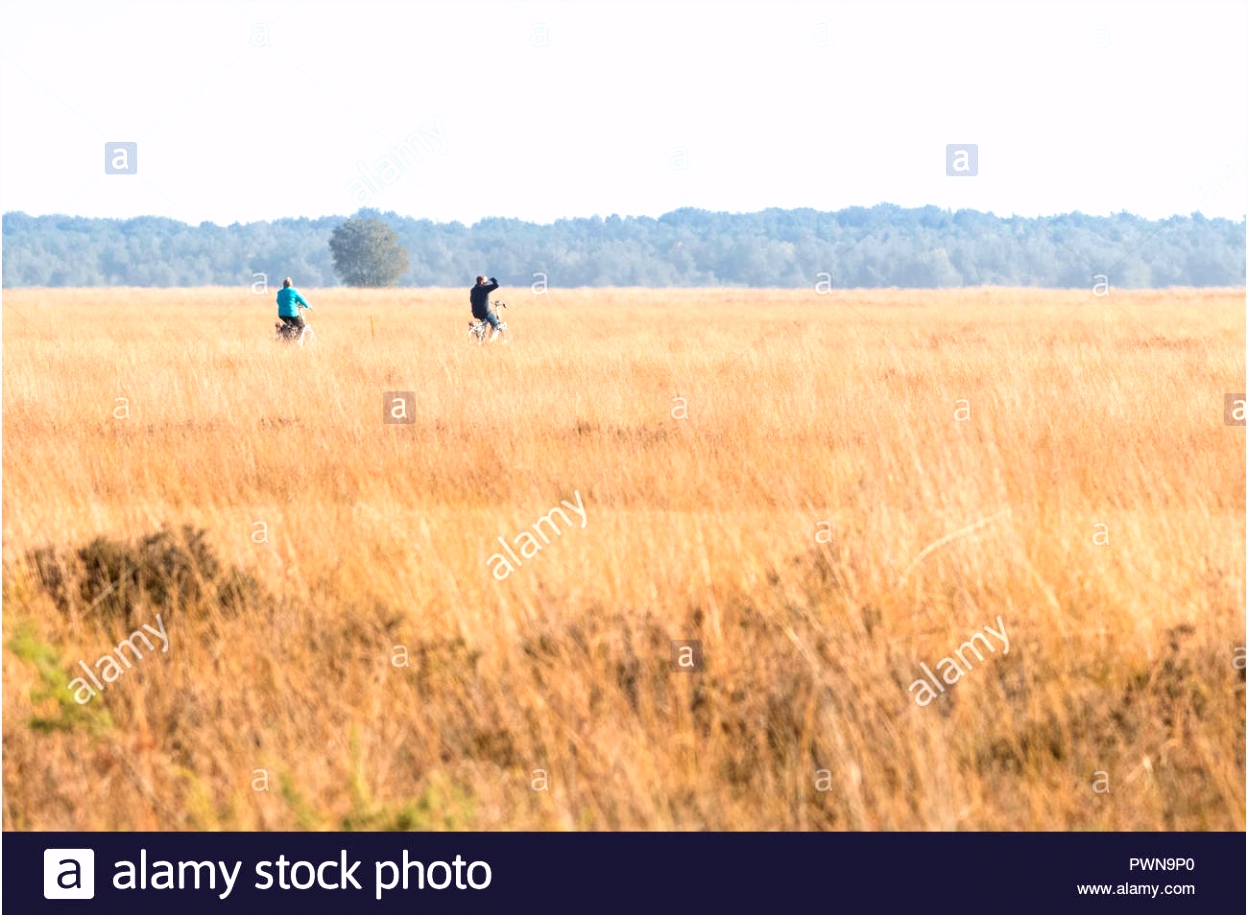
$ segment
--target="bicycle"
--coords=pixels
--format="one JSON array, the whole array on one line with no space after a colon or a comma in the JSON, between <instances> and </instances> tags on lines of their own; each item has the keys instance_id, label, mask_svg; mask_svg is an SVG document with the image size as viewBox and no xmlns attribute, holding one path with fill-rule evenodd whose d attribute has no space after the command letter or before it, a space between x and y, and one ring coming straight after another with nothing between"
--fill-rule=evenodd
<instances>
[{"instance_id":1,"label":"bicycle","mask_svg":"<svg viewBox=\"0 0 1248 917\"><path fill-rule=\"evenodd\" d=\"M305 323L300 329L279 320L275 325L275 342L289 344L302 347L314 343L316 339L316 335L311 326ZM298 307L299 314L302 314L302 307Z\"/></svg>"},{"instance_id":2,"label":"bicycle","mask_svg":"<svg viewBox=\"0 0 1248 917\"><path fill-rule=\"evenodd\" d=\"M486 336L493 330L487 320L474 318L469 324L468 334L470 343L474 341L479 346L486 342ZM507 323L500 320L498 327L498 336L502 343L509 343L510 335ZM497 301L489 303L491 307L500 307L504 309L509 308L505 302Z\"/></svg>"}]
</instances>

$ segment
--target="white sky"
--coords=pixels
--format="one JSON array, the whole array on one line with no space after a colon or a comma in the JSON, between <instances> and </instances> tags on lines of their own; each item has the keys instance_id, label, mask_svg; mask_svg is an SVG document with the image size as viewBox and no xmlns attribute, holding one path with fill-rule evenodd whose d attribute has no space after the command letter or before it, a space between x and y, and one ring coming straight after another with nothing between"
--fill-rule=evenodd
<instances>
[{"instance_id":1,"label":"white sky","mask_svg":"<svg viewBox=\"0 0 1248 917\"><path fill-rule=\"evenodd\" d=\"M771 207L832 209L885 202L1033 215L1127 210L1152 218L1200 211L1209 216L1244 217L1248 108L1248 6L1242 3L920 3L526 2L65 3L5 2L0 25L0 209L126 218L146 214L217 223L353 213L360 205L357 162L370 166L422 128L434 141L367 205L440 221L502 216L539 221L612 213L656 216L682 206L741 212ZM138 176L104 176L105 141L138 142ZM978 143L979 176L946 177L945 145Z\"/></svg>"}]
</instances>

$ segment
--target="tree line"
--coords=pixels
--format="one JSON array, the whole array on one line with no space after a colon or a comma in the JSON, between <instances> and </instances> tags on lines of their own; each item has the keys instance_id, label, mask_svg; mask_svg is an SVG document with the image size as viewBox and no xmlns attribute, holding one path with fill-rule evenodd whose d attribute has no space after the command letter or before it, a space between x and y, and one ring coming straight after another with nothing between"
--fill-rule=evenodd
<instances>
[{"instance_id":1,"label":"tree line","mask_svg":"<svg viewBox=\"0 0 1248 917\"><path fill-rule=\"evenodd\" d=\"M1152 221L1124 212L1103 218L1076 213L1034 218L880 204L831 212L799 209L733 214L685 208L657 217L566 218L547 225L494 217L473 224L441 223L367 209L348 217L296 218L222 226L205 222L196 226L156 216L121 220L10 212L3 216L3 283L4 287L115 286L164 287L252 284L261 274L269 279L291 276L303 287L350 285L464 286L484 272L512 286L542 282L554 287L600 286L895 287L927 288L992 285L1074 288L1106 283L1123 288L1245 285L1245 223L1193 214ZM367 262L362 266L340 252L354 252Z\"/></svg>"}]
</instances>

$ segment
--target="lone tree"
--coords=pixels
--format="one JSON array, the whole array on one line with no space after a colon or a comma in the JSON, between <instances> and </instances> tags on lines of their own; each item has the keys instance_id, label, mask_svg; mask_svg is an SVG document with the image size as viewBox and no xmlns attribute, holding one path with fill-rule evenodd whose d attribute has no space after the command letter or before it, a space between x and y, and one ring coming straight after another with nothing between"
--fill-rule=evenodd
<instances>
[{"instance_id":1,"label":"lone tree","mask_svg":"<svg viewBox=\"0 0 1248 917\"><path fill-rule=\"evenodd\" d=\"M409 266L408 252L398 243L398 237L394 230L376 217L350 218L334 230L329 242L336 272L349 286L366 287L381 287L394 286Z\"/></svg>"}]
</instances>

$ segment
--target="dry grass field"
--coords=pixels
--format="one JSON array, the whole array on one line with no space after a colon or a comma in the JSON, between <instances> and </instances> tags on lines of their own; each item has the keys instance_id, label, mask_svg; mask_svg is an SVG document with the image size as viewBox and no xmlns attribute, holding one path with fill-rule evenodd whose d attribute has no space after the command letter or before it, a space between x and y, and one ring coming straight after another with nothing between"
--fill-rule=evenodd
<instances>
[{"instance_id":1,"label":"dry grass field","mask_svg":"<svg viewBox=\"0 0 1248 917\"><path fill-rule=\"evenodd\" d=\"M272 343L272 290L5 290L3 300L4 828L20 830L340 829L1245 830L1245 429L1223 423L1224 394L1245 390L1244 291L864 291L638 290L506 291L514 342L479 349L466 341L467 291L305 291L320 340L308 351ZM913 685L967 640L999 624L1009 637L923 706ZM100 665L159 615L169 645ZM412 424L383 424L385 391L413 391ZM700 640L702 672L672 671L672 641ZM497 558L499 539L531 549L511 573ZM113 676L95 692L69 684L89 672Z\"/></svg>"}]
</instances>

